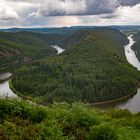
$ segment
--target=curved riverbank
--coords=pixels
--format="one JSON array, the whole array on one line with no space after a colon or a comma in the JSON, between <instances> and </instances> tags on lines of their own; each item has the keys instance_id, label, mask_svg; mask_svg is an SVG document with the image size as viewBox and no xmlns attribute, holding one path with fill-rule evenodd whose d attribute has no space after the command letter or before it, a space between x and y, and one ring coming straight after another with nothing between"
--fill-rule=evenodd
<instances>
[{"instance_id":1,"label":"curved riverbank","mask_svg":"<svg viewBox=\"0 0 140 140\"><path fill-rule=\"evenodd\" d=\"M105 101L101 102L90 103L89 105L91 106L95 106L100 105L108 104L116 102L126 100L124 99L128 99L132 96L136 94L136 91L135 94L131 95L127 95L116 99L110 100Z\"/></svg>"},{"instance_id":2,"label":"curved riverbank","mask_svg":"<svg viewBox=\"0 0 140 140\"><path fill-rule=\"evenodd\" d=\"M0 76L0 84L5 82L9 80L12 76L12 73L7 73L9 72L5 73L1 73Z\"/></svg>"},{"instance_id":3,"label":"curved riverbank","mask_svg":"<svg viewBox=\"0 0 140 140\"><path fill-rule=\"evenodd\" d=\"M133 97L131 98L130 98L133 94L134 96L136 92L135 92L137 87L139 87L139 84L135 84L135 85L131 87L131 83L129 86L130 91L126 92L125 94L126 95L122 97L120 96L124 94L119 94L120 95L119 97L121 98L113 99L117 96L112 97L112 100L106 100L108 101L100 100L102 102L94 102L88 105L96 106L100 105L105 106L107 106L108 103L110 108L111 105L109 104L115 104L113 103L118 104L114 106L117 107L118 107L118 105L122 107L124 107L130 100L130 103L132 99L133 101ZM16 94L20 97L24 99L30 100L34 100L34 98L27 96L30 95L25 92L22 93L22 94L18 92L18 88L16 88L16 85L15 87L14 82L12 78L9 83L10 87L14 92ZM125 54L128 54L125 56L129 57L132 56L131 54L131 45L133 45L132 38L132 36L129 36L128 38L130 42L129 43L129 44L125 46ZM42 102L43 97L39 99ZM132 57L135 61L136 57ZM136 54L133 51L133 56ZM28 85L30 86L30 80ZM129 110L129 108L127 107L125 108ZM131 106L135 106L135 104L134 104ZM129 93L127 96L126 93ZM113 92L112 95L114 95ZM127 102L124 101L128 100L127 101ZM19 87L21 86L20 84ZM121 101L121 106L120 104ZM128 50L129 48L130 50ZM127 60L129 60L128 58Z\"/></svg>"},{"instance_id":4,"label":"curved riverbank","mask_svg":"<svg viewBox=\"0 0 140 140\"><path fill-rule=\"evenodd\" d=\"M32 98L28 96L26 96L19 92L15 89L12 83L12 79L9 80L9 85L10 89L14 92L14 94L23 99L28 100L32 100Z\"/></svg>"}]
</instances>

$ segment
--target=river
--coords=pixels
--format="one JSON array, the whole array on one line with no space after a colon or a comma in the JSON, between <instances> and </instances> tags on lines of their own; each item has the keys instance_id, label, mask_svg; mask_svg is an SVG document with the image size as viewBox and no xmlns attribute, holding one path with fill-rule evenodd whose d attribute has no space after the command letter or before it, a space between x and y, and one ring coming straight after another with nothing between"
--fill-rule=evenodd
<instances>
[{"instance_id":1,"label":"river","mask_svg":"<svg viewBox=\"0 0 140 140\"><path fill-rule=\"evenodd\" d=\"M131 112L136 113L136 112L140 112L140 88L136 90L138 91L137 92L132 98L128 99L127 99L120 101L115 102L102 105L95 106L103 109L105 109L103 110L114 108L127 109ZM131 46L135 43L133 39L133 36L132 35L128 37L129 41L129 44L125 46L124 47L125 51L125 55L127 59L127 61L135 67L140 71L140 63L136 56L135 52L131 49ZM8 80L0 84L0 95L1 97L5 96L12 97L17 97L11 90L9 86L9 82ZM59 52L57 54L59 55L60 54L65 51L63 50L65 49L63 49L56 45L52 45L54 46L50 46L54 48ZM4 73L6 74L1 74L0 76L0 80L5 79L6 79L10 76L12 75L9 73Z\"/></svg>"},{"instance_id":2,"label":"river","mask_svg":"<svg viewBox=\"0 0 140 140\"><path fill-rule=\"evenodd\" d=\"M57 53L58 55L64 52L66 50L64 49L63 49L57 45L51 45L51 47L57 50Z\"/></svg>"},{"instance_id":3,"label":"river","mask_svg":"<svg viewBox=\"0 0 140 140\"><path fill-rule=\"evenodd\" d=\"M15 97L13 98L18 97L17 95L13 93L13 92L10 88L9 84L9 80L4 81L6 82L0 83L0 98L7 97ZM2 73L4 74L0 74L0 80L4 80L9 78L13 75L10 73ZM56 45L52 45L54 46L50 46L57 50L57 53L58 55L65 51L65 49L63 49Z\"/></svg>"},{"instance_id":4,"label":"river","mask_svg":"<svg viewBox=\"0 0 140 140\"><path fill-rule=\"evenodd\" d=\"M120 101L115 102L101 105L100 105L95 106L105 110L108 109L115 108L126 109L133 113L140 112L140 87L139 89L138 87L137 92L132 98L128 99L127 99ZM129 44L125 46L124 47L125 51L125 55L128 62L135 67L140 71L140 63L136 56L135 52L133 51L131 47L132 47L132 45L136 42L133 39L133 35L129 35L131 36L128 36Z\"/></svg>"},{"instance_id":5,"label":"river","mask_svg":"<svg viewBox=\"0 0 140 140\"><path fill-rule=\"evenodd\" d=\"M132 45L136 42L133 40L133 36L131 34L129 37L128 35L129 43L129 44L124 47L125 49L125 54L128 62L135 67L140 71L140 63L137 57L136 56L135 52L131 49Z\"/></svg>"},{"instance_id":6,"label":"river","mask_svg":"<svg viewBox=\"0 0 140 140\"><path fill-rule=\"evenodd\" d=\"M16 96L10 88L9 84L9 80L6 81L2 83L0 83L0 97L17 97L17 94ZM0 80L2 80L10 78L12 75L11 73L2 73L4 74L0 74Z\"/></svg>"}]
</instances>

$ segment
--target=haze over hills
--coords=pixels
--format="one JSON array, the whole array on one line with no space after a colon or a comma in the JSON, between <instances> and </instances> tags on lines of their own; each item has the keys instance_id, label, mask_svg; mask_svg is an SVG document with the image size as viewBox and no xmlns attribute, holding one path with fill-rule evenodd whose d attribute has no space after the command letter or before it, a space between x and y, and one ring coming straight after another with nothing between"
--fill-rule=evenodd
<instances>
[{"instance_id":1,"label":"haze over hills","mask_svg":"<svg viewBox=\"0 0 140 140\"><path fill-rule=\"evenodd\" d=\"M23 31L34 32L40 33L55 34L67 34L79 31L80 30L84 30L88 29L93 30L97 28L101 28L100 27L100 26L73 26L71 27L62 27L50 28L52 27L48 28L14 28L4 29L0 29L0 31L9 32L19 32ZM123 31L140 31L140 26L136 25L129 25L119 26L115 26L111 25L113 26L101 26L102 27L104 27L116 29Z\"/></svg>"}]
</instances>

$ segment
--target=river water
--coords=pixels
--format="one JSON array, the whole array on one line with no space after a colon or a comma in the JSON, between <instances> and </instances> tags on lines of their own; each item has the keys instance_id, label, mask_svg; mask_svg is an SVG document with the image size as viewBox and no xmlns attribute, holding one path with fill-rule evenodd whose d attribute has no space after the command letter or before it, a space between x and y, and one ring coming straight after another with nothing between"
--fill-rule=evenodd
<instances>
[{"instance_id":1,"label":"river water","mask_svg":"<svg viewBox=\"0 0 140 140\"><path fill-rule=\"evenodd\" d=\"M57 45L52 45L50 46L58 51L57 53L58 55L65 51L65 49L63 49Z\"/></svg>"},{"instance_id":2,"label":"river water","mask_svg":"<svg viewBox=\"0 0 140 140\"><path fill-rule=\"evenodd\" d=\"M140 71L140 63L137 57L136 56L135 52L131 49L132 45L136 42L133 40L133 36L131 34L128 38L129 40L129 44L125 46L125 54L128 62L135 67Z\"/></svg>"},{"instance_id":3,"label":"river water","mask_svg":"<svg viewBox=\"0 0 140 140\"><path fill-rule=\"evenodd\" d=\"M10 88L9 85L9 80L8 80L2 83L0 83L0 98L3 97L17 97L17 94L16 96ZM10 73L2 73L4 74L0 74L0 80L8 79L8 78L12 76L12 74Z\"/></svg>"},{"instance_id":4,"label":"river water","mask_svg":"<svg viewBox=\"0 0 140 140\"><path fill-rule=\"evenodd\" d=\"M127 109L131 112L136 113L136 112L140 112L140 88L136 90L138 91L137 92L132 98L128 99L127 99L120 101L115 102L102 105L98 105L97 107L104 109L104 110L114 108ZM125 46L124 45L125 53L126 57L129 63L131 64L139 70L140 70L140 63L137 58L135 53L131 48L134 43L135 43L132 37L133 37L132 35L128 37L129 41L129 44ZM11 97L16 97L18 96L14 94L11 90L9 86L9 81L6 81L0 84L0 97L6 96ZM60 54L65 50L56 45L52 45L54 46L50 46L54 48L59 52L57 54L59 55ZM9 73L4 73L6 74L1 74L0 76L0 80L5 79L6 79L12 75Z\"/></svg>"}]
</instances>

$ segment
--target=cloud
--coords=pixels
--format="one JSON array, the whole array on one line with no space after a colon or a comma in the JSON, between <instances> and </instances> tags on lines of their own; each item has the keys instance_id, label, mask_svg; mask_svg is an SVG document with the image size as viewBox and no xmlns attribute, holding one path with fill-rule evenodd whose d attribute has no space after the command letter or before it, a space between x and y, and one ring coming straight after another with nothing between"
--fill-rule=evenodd
<instances>
[{"instance_id":1,"label":"cloud","mask_svg":"<svg viewBox=\"0 0 140 140\"><path fill-rule=\"evenodd\" d=\"M43 16L41 17L55 16L80 15L93 15L110 14L114 13L117 9L118 7L123 6L133 6L139 3L140 3L140 0L21 0L23 1L17 0L3 0L12 7L13 7L17 14L20 14L20 16L27 16L31 17L38 16L36 17ZM0 1L1 2L2 0L1 0Z\"/></svg>"},{"instance_id":2,"label":"cloud","mask_svg":"<svg viewBox=\"0 0 140 140\"><path fill-rule=\"evenodd\" d=\"M7 20L18 19L19 17L17 13L13 10L13 8L8 5L4 4L6 3L2 1L0 1L1 4L0 5L1 6L0 9L0 20Z\"/></svg>"},{"instance_id":3,"label":"cloud","mask_svg":"<svg viewBox=\"0 0 140 140\"><path fill-rule=\"evenodd\" d=\"M42 16L46 17L51 16L66 16L71 15L69 16L78 15L93 15L110 14L115 13L118 8L118 7L129 6L135 6L135 5L140 3L140 0L53 0L47 1L49 0L43 1L45 0L40 0L40 2L37 0L32 0L32 4L33 3L39 4L38 10L33 12L28 15L31 16ZM29 2L29 1L31 2L30 0L26 0ZM111 16L110 17L111 19Z\"/></svg>"},{"instance_id":4,"label":"cloud","mask_svg":"<svg viewBox=\"0 0 140 140\"><path fill-rule=\"evenodd\" d=\"M126 24L140 24L140 18L136 17L140 14L140 0L0 0L0 27L11 27L15 26L20 27L33 27L56 26L62 26L93 25L97 25Z\"/></svg>"},{"instance_id":5,"label":"cloud","mask_svg":"<svg viewBox=\"0 0 140 140\"><path fill-rule=\"evenodd\" d=\"M140 18L138 17L140 13L140 4L138 4L134 6L129 6L119 7L117 10L118 16L122 23L129 24L135 23L136 24L140 24Z\"/></svg>"},{"instance_id":6,"label":"cloud","mask_svg":"<svg viewBox=\"0 0 140 140\"><path fill-rule=\"evenodd\" d=\"M52 24L58 27L61 27L62 25L65 26L70 26L68 27L72 26L76 26L82 24L82 20L77 16L63 16L65 17L59 16L61 17L54 17L56 18L53 17L50 22L50 24Z\"/></svg>"},{"instance_id":7,"label":"cloud","mask_svg":"<svg viewBox=\"0 0 140 140\"><path fill-rule=\"evenodd\" d=\"M140 3L140 0L118 0L118 3L122 6L132 6L136 5Z\"/></svg>"},{"instance_id":8,"label":"cloud","mask_svg":"<svg viewBox=\"0 0 140 140\"><path fill-rule=\"evenodd\" d=\"M52 0L50 1L46 1L41 4L38 10L36 15L49 16L55 16L72 15L94 15L99 14L110 13L114 12L115 9L117 5L116 0Z\"/></svg>"}]
</instances>

